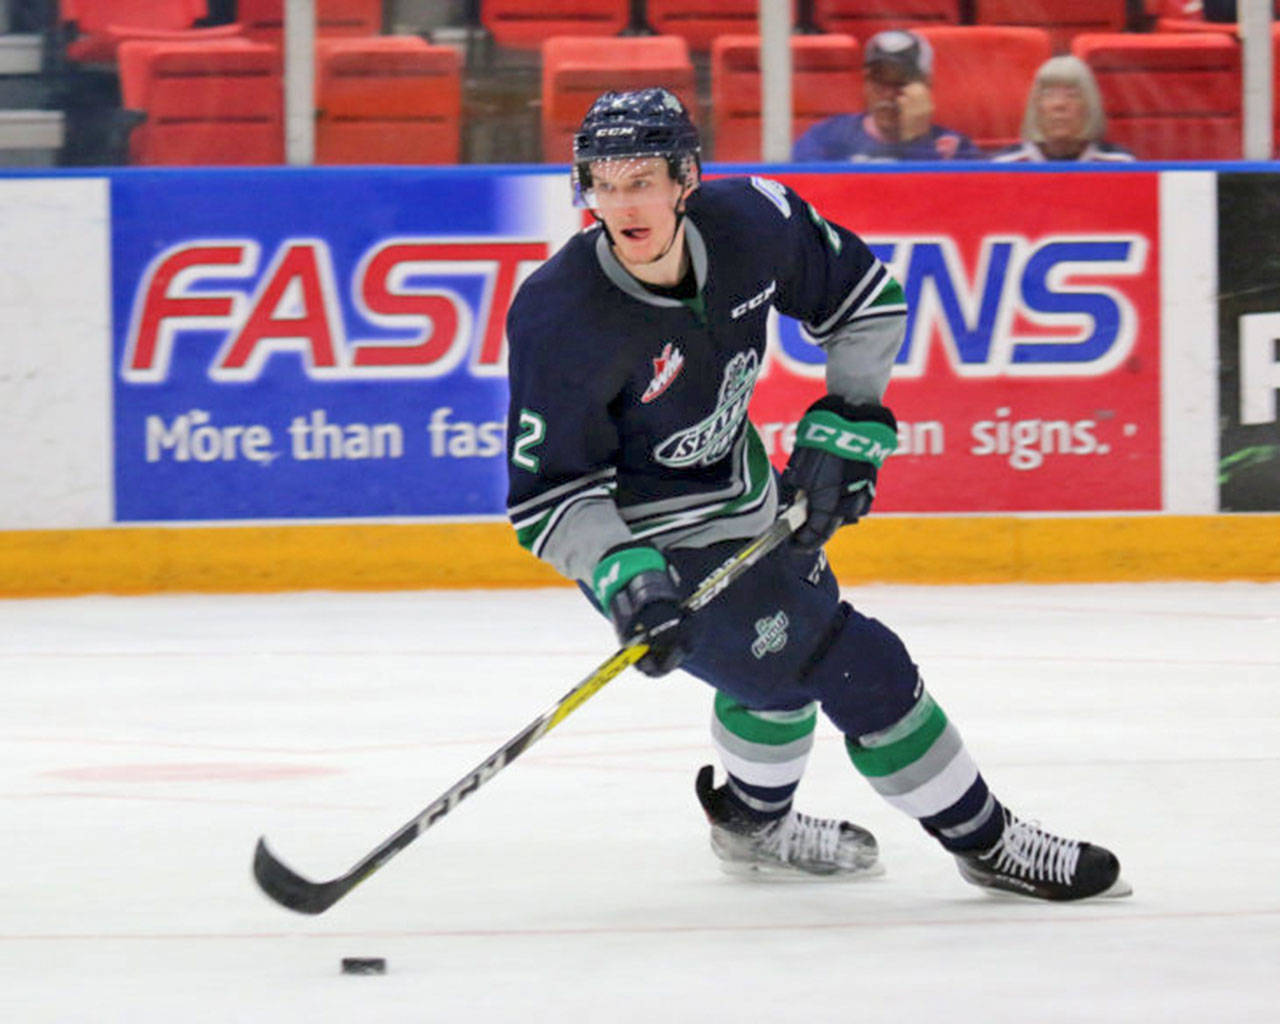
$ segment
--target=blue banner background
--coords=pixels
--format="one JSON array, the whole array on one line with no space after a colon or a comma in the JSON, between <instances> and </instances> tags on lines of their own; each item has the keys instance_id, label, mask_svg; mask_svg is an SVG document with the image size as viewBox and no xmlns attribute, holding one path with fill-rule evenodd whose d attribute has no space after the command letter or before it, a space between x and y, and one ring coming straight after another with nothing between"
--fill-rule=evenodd
<instances>
[{"instance_id":1,"label":"blue banner background","mask_svg":"<svg viewBox=\"0 0 1280 1024\"><path fill-rule=\"evenodd\" d=\"M350 281L359 257L382 239L393 237L538 238L527 204L518 201L526 177L477 172L288 170L136 171L112 177L114 453L116 519L120 521L488 515L501 513L506 503L504 458L434 456L427 428L432 410L448 406L450 421L477 424L505 420L506 377L472 375L466 359L445 376L433 379L326 380L307 375L300 353L273 352L256 378L242 382L214 381L208 370L229 332L185 329L176 334L169 370L159 382L128 382L123 373L129 326L146 268L159 253L190 240L252 239L262 247L258 267L243 281L219 278L215 290L254 292L279 245L287 239L322 238L332 254L338 302L349 338L393 340L406 337L368 323L355 308ZM176 461L171 451L148 463L145 440L148 416L170 423L194 409L208 412L210 425L262 424L272 431L271 460ZM288 424L321 408L330 423L400 424L404 446L401 458L297 460L291 455ZM479 271L473 278L450 276L447 285L465 298L473 313L473 334L483 329L478 315L486 280Z\"/></svg>"}]
</instances>

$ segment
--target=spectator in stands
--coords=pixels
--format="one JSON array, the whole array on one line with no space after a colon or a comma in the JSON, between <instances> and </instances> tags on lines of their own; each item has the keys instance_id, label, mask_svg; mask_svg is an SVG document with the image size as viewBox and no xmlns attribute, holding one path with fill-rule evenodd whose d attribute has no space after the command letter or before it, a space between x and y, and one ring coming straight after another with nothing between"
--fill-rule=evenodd
<instances>
[{"instance_id":1,"label":"spectator in stands","mask_svg":"<svg viewBox=\"0 0 1280 1024\"><path fill-rule=\"evenodd\" d=\"M1087 64L1075 56L1059 56L1048 59L1037 71L1030 90L1022 130L1022 143L992 157L998 162L1095 161L1125 162L1134 160L1132 154L1104 140L1105 116L1096 80Z\"/></svg>"},{"instance_id":2,"label":"spectator in stands","mask_svg":"<svg viewBox=\"0 0 1280 1024\"><path fill-rule=\"evenodd\" d=\"M866 108L863 113L832 116L814 125L795 143L792 156L794 161L856 161L939 160L979 157L979 151L967 136L933 124L932 76L933 50L925 38L907 30L888 30L869 39L864 56L864 92Z\"/></svg>"},{"instance_id":3,"label":"spectator in stands","mask_svg":"<svg viewBox=\"0 0 1280 1024\"><path fill-rule=\"evenodd\" d=\"M1163 0L1157 12L1160 17L1177 20L1205 21L1211 23L1233 23L1238 21L1238 0ZM1280 15L1280 4L1273 4L1276 13Z\"/></svg>"}]
</instances>

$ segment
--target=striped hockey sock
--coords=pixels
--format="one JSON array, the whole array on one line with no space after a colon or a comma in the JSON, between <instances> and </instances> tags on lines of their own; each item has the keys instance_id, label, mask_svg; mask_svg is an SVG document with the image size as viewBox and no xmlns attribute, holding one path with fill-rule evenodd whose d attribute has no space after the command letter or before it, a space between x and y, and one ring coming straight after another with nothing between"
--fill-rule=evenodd
<instances>
[{"instance_id":1,"label":"striped hockey sock","mask_svg":"<svg viewBox=\"0 0 1280 1024\"><path fill-rule=\"evenodd\" d=\"M1000 840L1003 818L998 805L965 747L959 733L928 693L923 691L918 701L904 717L887 729L853 738L846 737L846 747L855 767L889 803L915 818L949 850L987 849Z\"/></svg>"},{"instance_id":2,"label":"striped hockey sock","mask_svg":"<svg viewBox=\"0 0 1280 1024\"><path fill-rule=\"evenodd\" d=\"M754 711L717 692L712 723L713 742L728 774L728 792L747 814L762 820L781 818L789 811L794 793L803 774L812 745L817 713L817 703L790 711Z\"/></svg>"}]
</instances>

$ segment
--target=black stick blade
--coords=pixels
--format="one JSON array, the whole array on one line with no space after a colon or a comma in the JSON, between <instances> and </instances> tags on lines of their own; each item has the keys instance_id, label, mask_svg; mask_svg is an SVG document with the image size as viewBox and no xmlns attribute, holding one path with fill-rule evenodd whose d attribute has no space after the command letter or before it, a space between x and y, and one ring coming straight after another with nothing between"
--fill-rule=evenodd
<instances>
[{"instance_id":1,"label":"black stick blade","mask_svg":"<svg viewBox=\"0 0 1280 1024\"><path fill-rule=\"evenodd\" d=\"M316 915L325 911L344 895L356 883L344 877L328 882L316 883L303 878L278 859L269 849L264 838L260 838L256 847L253 865L253 874L259 886L268 897L288 909L305 914Z\"/></svg>"}]
</instances>

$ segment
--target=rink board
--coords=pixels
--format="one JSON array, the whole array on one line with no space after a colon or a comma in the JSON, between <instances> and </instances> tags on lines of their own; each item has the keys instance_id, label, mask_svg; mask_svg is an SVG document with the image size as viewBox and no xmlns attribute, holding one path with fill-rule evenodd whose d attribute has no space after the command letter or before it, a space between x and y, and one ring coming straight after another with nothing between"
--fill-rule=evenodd
<instances>
[{"instance_id":1,"label":"rink board","mask_svg":"<svg viewBox=\"0 0 1280 1024\"><path fill-rule=\"evenodd\" d=\"M242 592L559 586L566 581L518 547L508 526L497 523L235 526L0 532L1 593L11 596L52 596L90 592L131 594L167 591ZM1280 579L1280 515L1206 516L1133 515L1057 517L1019 516L967 517L874 516L837 534L828 547L831 563L843 583L1113 582L1118 581Z\"/></svg>"},{"instance_id":2,"label":"rink board","mask_svg":"<svg viewBox=\"0 0 1280 1024\"><path fill-rule=\"evenodd\" d=\"M505 524L505 310L518 284L582 225L560 172L546 168L142 170L0 178L7 279L0 306L20 343L1 352L0 593L544 584L556 577L516 547ZM1259 309L1241 331L1218 305L1218 204L1280 194L1275 175L1141 168L1073 172L903 169L793 174L783 167L760 171L796 187L822 216L853 226L904 285L912 315L888 396L902 423L901 448L884 474L875 518L832 551L847 573L887 579L1265 578L1280 573L1275 527L1280 459L1271 459L1278 356L1261 356ZM776 315L751 414L776 464L785 463L798 415L822 389L822 355L795 321ZM1248 419L1252 432L1232 471L1248 476L1251 516L1222 516L1218 467L1218 432Z\"/></svg>"}]
</instances>

